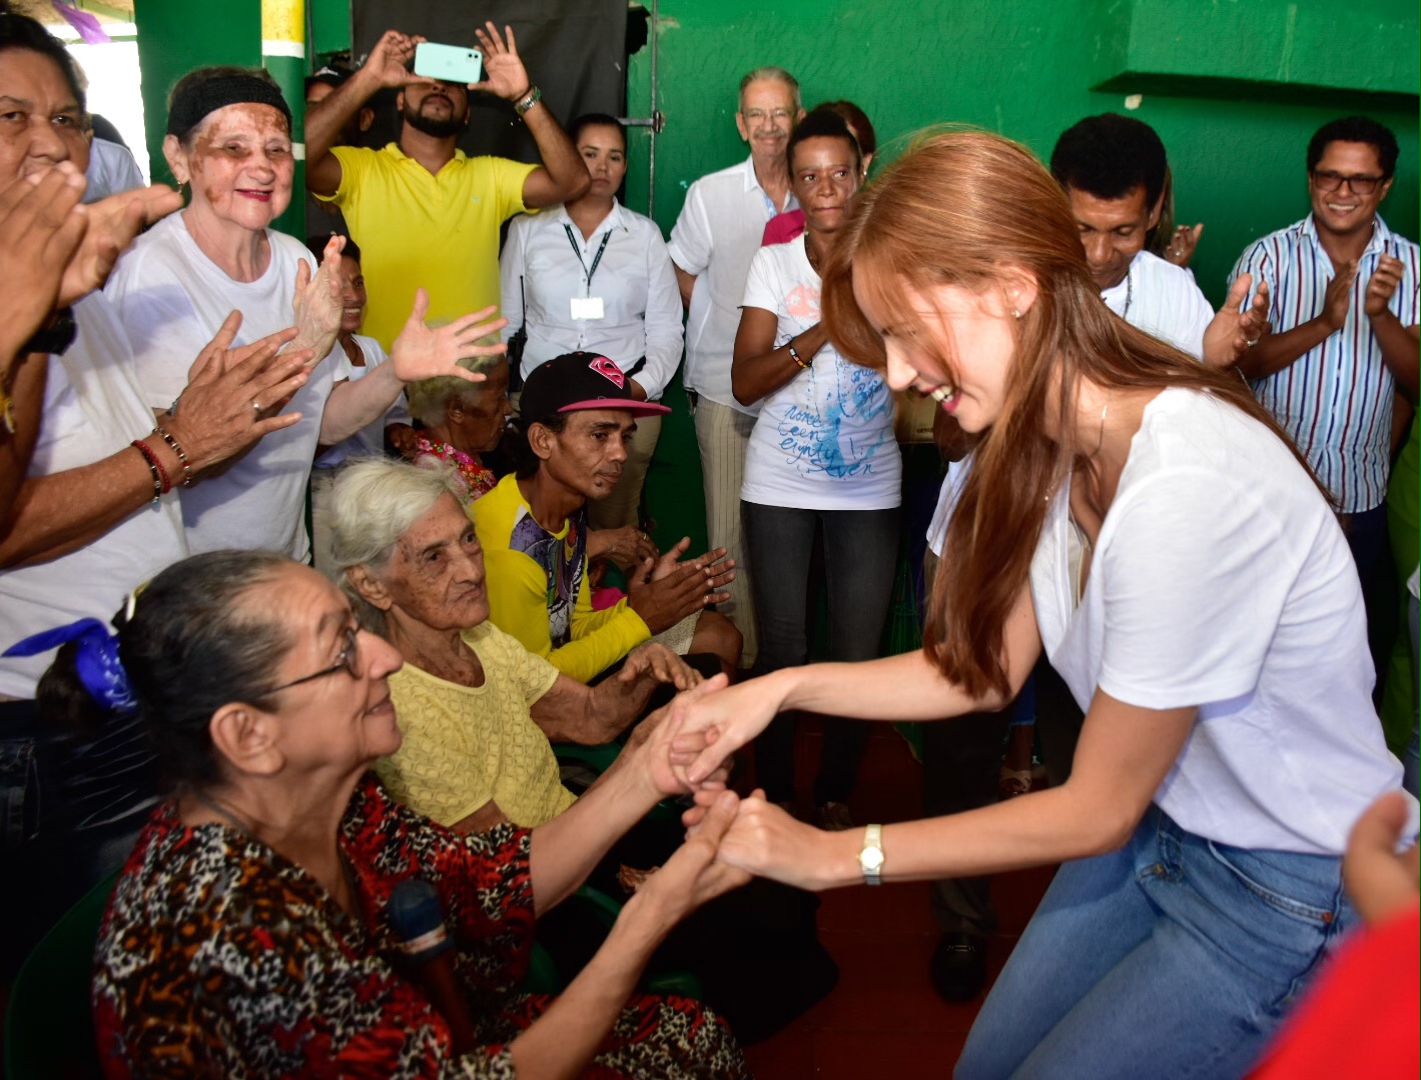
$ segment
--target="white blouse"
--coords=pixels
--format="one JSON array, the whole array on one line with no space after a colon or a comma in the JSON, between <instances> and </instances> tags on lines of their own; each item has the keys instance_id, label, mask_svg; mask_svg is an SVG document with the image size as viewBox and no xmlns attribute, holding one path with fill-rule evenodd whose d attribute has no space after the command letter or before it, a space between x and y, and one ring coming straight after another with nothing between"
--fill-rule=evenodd
<instances>
[{"instance_id":1,"label":"white blouse","mask_svg":"<svg viewBox=\"0 0 1421 1080\"><path fill-rule=\"evenodd\" d=\"M606 355L628 372L645 356L645 365L634 376L652 401L658 401L680 362L683 340L682 307L673 265L658 226L650 219L614 203L611 211L586 240L563 206L513 220L501 258L502 312L510 321L503 333L505 342L526 322L529 331L521 369L525 378L536 366L565 353L582 350ZM600 304L579 304L575 314L573 301L600 300ZM591 312L595 315L600 307L600 317L573 317Z\"/></svg>"}]
</instances>

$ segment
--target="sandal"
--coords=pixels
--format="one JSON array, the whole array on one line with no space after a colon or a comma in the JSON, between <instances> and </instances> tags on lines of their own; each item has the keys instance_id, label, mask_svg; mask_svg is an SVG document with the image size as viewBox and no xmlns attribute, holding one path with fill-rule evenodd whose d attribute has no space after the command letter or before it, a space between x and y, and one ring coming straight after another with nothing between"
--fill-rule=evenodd
<instances>
[{"instance_id":1,"label":"sandal","mask_svg":"<svg viewBox=\"0 0 1421 1080\"><path fill-rule=\"evenodd\" d=\"M644 869L632 867L621 863L617 875L618 884L629 896L633 894L654 874L659 870L659 865Z\"/></svg>"},{"instance_id":2,"label":"sandal","mask_svg":"<svg viewBox=\"0 0 1421 1080\"><path fill-rule=\"evenodd\" d=\"M1018 770L1003 766L999 775L998 795L1000 800L1004 800L1021 796L1030 793L1032 789L1032 772L1030 768Z\"/></svg>"}]
</instances>

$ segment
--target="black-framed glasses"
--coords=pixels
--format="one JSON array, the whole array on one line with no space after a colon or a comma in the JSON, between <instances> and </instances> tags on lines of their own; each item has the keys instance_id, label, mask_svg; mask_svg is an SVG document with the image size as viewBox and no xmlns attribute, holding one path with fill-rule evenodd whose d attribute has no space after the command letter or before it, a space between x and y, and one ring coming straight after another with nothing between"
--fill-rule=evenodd
<instances>
[{"instance_id":1,"label":"black-framed glasses","mask_svg":"<svg viewBox=\"0 0 1421 1080\"><path fill-rule=\"evenodd\" d=\"M359 678L358 661L358 630L348 626L343 632L345 645L335 663L324 669L280 685L266 692L270 694L330 675L343 670L354 678Z\"/></svg>"},{"instance_id":2,"label":"black-framed glasses","mask_svg":"<svg viewBox=\"0 0 1421 1080\"><path fill-rule=\"evenodd\" d=\"M1364 196L1374 193L1378 184L1386 178L1379 176L1355 175L1346 175L1331 171L1314 170L1312 174L1316 185L1321 191L1328 192L1338 191L1345 181L1353 193Z\"/></svg>"}]
</instances>

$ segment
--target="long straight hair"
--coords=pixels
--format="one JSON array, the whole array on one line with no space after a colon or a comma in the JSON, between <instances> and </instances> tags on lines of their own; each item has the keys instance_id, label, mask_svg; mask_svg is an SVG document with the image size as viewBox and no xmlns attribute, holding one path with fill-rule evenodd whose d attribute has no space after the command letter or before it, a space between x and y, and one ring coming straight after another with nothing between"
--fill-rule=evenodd
<instances>
[{"instance_id":1,"label":"long straight hair","mask_svg":"<svg viewBox=\"0 0 1421 1080\"><path fill-rule=\"evenodd\" d=\"M1016 342L1000 414L978 442L974 462L951 521L926 620L925 649L943 674L973 696L1011 692L1002 646L1007 618L1027 579L1051 496L1072 469L1090 466L1064 449L1078 444L1073 404L1083 380L1107 389L1182 387L1208 393L1251 416L1292 446L1235 372L1214 370L1127 324L1107 309L1090 274L1067 199L1054 179L1025 147L994 134L955 128L924 136L860 195L854 214L829 257L822 278L821 311L829 337L842 356L879 370L885 365L884 341L857 305L855 287L876 311L893 313L895 332L911 333L957 381L952 343L938 338L906 299L908 289L921 295L948 284L987 298L1024 274L1036 282L1037 299L1014 325Z\"/></svg>"}]
</instances>

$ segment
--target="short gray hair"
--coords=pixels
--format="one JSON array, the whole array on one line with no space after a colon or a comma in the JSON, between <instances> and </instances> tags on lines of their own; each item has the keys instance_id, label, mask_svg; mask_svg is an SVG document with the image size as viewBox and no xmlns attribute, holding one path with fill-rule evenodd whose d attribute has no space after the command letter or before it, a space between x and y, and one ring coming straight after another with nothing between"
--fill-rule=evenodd
<instances>
[{"instance_id":1,"label":"short gray hair","mask_svg":"<svg viewBox=\"0 0 1421 1080\"><path fill-rule=\"evenodd\" d=\"M765 80L779 81L785 83L793 93L794 105L797 110L802 108L801 92L798 81L786 70L777 66L764 66L750 71L740 81L738 93L738 109L743 109L744 93L753 82Z\"/></svg>"},{"instance_id":2,"label":"short gray hair","mask_svg":"<svg viewBox=\"0 0 1421 1080\"><path fill-rule=\"evenodd\" d=\"M384 632L384 615L362 598L351 583L347 571L361 565L374 572L387 564L400 538L447 493L459 498L459 488L449 467L416 466L381 456L352 459L337 471L321 514L329 534L329 574L351 601L363 626L377 633Z\"/></svg>"},{"instance_id":3,"label":"short gray hair","mask_svg":"<svg viewBox=\"0 0 1421 1080\"><path fill-rule=\"evenodd\" d=\"M442 426L446 419L445 411L450 400L457 396L461 403L471 403L485 393L485 384L472 382L453 376L440 376L408 384L405 391L410 414L426 426ZM501 362L507 362L503 354L458 360L458 365L473 372L487 374ZM501 340L498 334L477 342L486 345Z\"/></svg>"}]
</instances>

